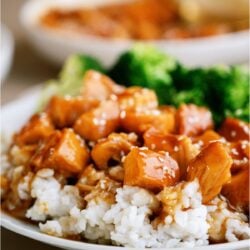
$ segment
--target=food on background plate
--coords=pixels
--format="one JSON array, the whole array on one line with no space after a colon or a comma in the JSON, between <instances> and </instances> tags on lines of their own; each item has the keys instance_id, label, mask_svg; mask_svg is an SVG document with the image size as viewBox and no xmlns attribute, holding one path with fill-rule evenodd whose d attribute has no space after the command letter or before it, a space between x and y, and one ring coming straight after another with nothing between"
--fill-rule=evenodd
<instances>
[{"instance_id":1,"label":"food on background plate","mask_svg":"<svg viewBox=\"0 0 250 250\"><path fill-rule=\"evenodd\" d=\"M58 80L53 82L53 88L48 87L43 94L40 109L13 137L9 147L1 157L1 189L2 209L14 216L36 222L42 232L50 235L95 243L133 247L190 247L249 239L250 231L248 220L249 187L248 183L249 169L249 123L233 118L226 118L222 125L214 122L212 112L202 99L204 106L182 102L181 105L171 106L174 96L167 102L167 98L161 99L171 86L178 96L175 77L181 66L176 61L158 53L149 54L149 60L139 63L138 59L132 56L137 55L137 49L129 53L134 62L130 67L137 65L138 85L145 80L145 86L134 86L126 87L118 84L107 76L97 71L102 68L96 61L90 71L83 56L74 56L70 58ZM235 77L234 68L222 73L222 79L216 75L219 80L231 79L226 89L228 97L222 97L221 104L230 96L232 86L245 89L245 82L238 70ZM124 60L114 71L125 66ZM132 69L127 69L131 76L136 77ZM226 114L224 112L219 119L223 120ZM138 49L144 57L145 50ZM187 69L187 74L197 72ZM193 76L186 81L193 83ZM153 63L159 66L157 73ZM220 93L225 86L219 86ZM145 87L155 88L157 92ZM204 70L206 76L210 70Z\"/></svg>"},{"instance_id":2,"label":"food on background plate","mask_svg":"<svg viewBox=\"0 0 250 250\"><path fill-rule=\"evenodd\" d=\"M187 6L177 1L161 0L138 0L130 2L117 3L91 8L85 8L81 6L68 9L58 6L47 10L40 18L40 25L55 32L58 31L78 35L82 35L86 34L104 38L119 39L151 40L156 39L182 39L204 37L218 35L247 29L249 25L247 21L237 20L233 21L227 20L220 20L213 17L194 20L189 20L191 16L196 16L192 7L190 10L191 4Z\"/></svg>"}]
</instances>

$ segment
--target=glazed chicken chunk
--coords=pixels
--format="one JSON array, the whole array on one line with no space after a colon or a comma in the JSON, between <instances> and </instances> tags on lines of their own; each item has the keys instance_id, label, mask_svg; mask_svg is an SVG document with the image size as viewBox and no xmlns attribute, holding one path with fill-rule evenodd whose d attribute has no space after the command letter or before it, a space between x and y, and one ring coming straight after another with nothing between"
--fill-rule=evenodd
<instances>
[{"instance_id":1,"label":"glazed chicken chunk","mask_svg":"<svg viewBox=\"0 0 250 250\"><path fill-rule=\"evenodd\" d=\"M124 87L115 83L108 77L98 72L93 70L89 70L85 75L83 80L82 97L88 99L92 99L101 101L109 99L109 98L112 94L116 95L121 93L124 91Z\"/></svg>"},{"instance_id":2,"label":"glazed chicken chunk","mask_svg":"<svg viewBox=\"0 0 250 250\"><path fill-rule=\"evenodd\" d=\"M41 114L36 114L31 117L30 119L21 130L21 131L14 136L14 142L18 145L23 145L36 144L40 141L49 137L54 130L54 127L52 123L51 118L48 114L44 113L39 113Z\"/></svg>"},{"instance_id":3,"label":"glazed chicken chunk","mask_svg":"<svg viewBox=\"0 0 250 250\"><path fill-rule=\"evenodd\" d=\"M165 134L153 128L150 129L144 133L143 137L144 139L144 143L149 149L158 151L161 150L168 152L172 158L176 160L179 166L181 175L181 179L184 179L186 172L188 164L199 152L196 146L192 144L192 143L191 139L186 136L182 135Z\"/></svg>"},{"instance_id":4,"label":"glazed chicken chunk","mask_svg":"<svg viewBox=\"0 0 250 250\"><path fill-rule=\"evenodd\" d=\"M198 135L204 132L208 129L214 128L213 127L212 115L211 112L206 108L202 107L198 107L192 104L182 104L177 111L176 116L176 122L178 126L177 130L179 134L183 134L189 136L193 136Z\"/></svg>"},{"instance_id":5,"label":"glazed chicken chunk","mask_svg":"<svg viewBox=\"0 0 250 250\"><path fill-rule=\"evenodd\" d=\"M187 180L190 181L197 179L199 180L201 191L203 195L203 202L207 203L219 194L224 184L230 181L231 177L230 169L232 164L232 159L228 153L226 147L220 142L212 142L198 154L189 164L187 170Z\"/></svg>"},{"instance_id":6,"label":"glazed chicken chunk","mask_svg":"<svg viewBox=\"0 0 250 250\"><path fill-rule=\"evenodd\" d=\"M161 189L165 186L170 186L175 184L179 181L180 177L180 172L179 167L176 161L166 152L161 151L157 152L152 151L146 148L140 148L134 147L127 156L123 165L125 170L124 181L124 185L129 185L142 187L151 190L156 191Z\"/></svg>"},{"instance_id":7,"label":"glazed chicken chunk","mask_svg":"<svg viewBox=\"0 0 250 250\"><path fill-rule=\"evenodd\" d=\"M119 133L111 133L107 138L99 140L97 144L92 148L91 154L92 158L96 165L99 169L104 169L108 168L110 159L111 160L115 161L118 165L121 161L122 157L129 153L130 150L132 146L135 146L137 142L137 138L136 134L132 133L128 134L123 133L117 134Z\"/></svg>"},{"instance_id":8,"label":"glazed chicken chunk","mask_svg":"<svg viewBox=\"0 0 250 250\"><path fill-rule=\"evenodd\" d=\"M249 195L249 164L248 167L232 177L231 181L223 186L222 193L229 201L231 205L237 209L237 210L246 212L247 213L249 209L249 202L250 204Z\"/></svg>"},{"instance_id":9,"label":"glazed chicken chunk","mask_svg":"<svg viewBox=\"0 0 250 250\"><path fill-rule=\"evenodd\" d=\"M92 110L81 115L76 121L74 125L74 130L83 138L90 141L95 141L99 139L103 138L107 136L111 133L116 131L119 126L119 118L120 112L118 103L111 100L101 102L100 106Z\"/></svg>"},{"instance_id":10,"label":"glazed chicken chunk","mask_svg":"<svg viewBox=\"0 0 250 250\"><path fill-rule=\"evenodd\" d=\"M35 169L46 168L53 168L59 171L71 173L75 174L80 172L86 167L89 158L89 154L87 149L82 139L71 129L65 129L61 131L56 131L46 140L39 146L36 152L31 160L31 164Z\"/></svg>"},{"instance_id":11,"label":"glazed chicken chunk","mask_svg":"<svg viewBox=\"0 0 250 250\"><path fill-rule=\"evenodd\" d=\"M84 113L89 111L99 105L99 101L94 99L90 99L81 97L65 97L53 96L48 105L46 110L49 115L51 118L54 124L57 128L71 127L79 116Z\"/></svg>"},{"instance_id":12,"label":"glazed chicken chunk","mask_svg":"<svg viewBox=\"0 0 250 250\"><path fill-rule=\"evenodd\" d=\"M244 122L234 118L226 118L221 127L219 131L219 133L229 141L231 142L241 140L250 140L250 125Z\"/></svg>"}]
</instances>

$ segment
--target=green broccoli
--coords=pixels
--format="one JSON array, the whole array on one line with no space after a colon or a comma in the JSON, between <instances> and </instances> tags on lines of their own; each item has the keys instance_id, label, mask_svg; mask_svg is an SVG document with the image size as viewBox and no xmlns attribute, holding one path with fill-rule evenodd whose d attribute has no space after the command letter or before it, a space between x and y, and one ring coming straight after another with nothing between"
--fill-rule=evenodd
<instances>
[{"instance_id":1,"label":"green broccoli","mask_svg":"<svg viewBox=\"0 0 250 250\"><path fill-rule=\"evenodd\" d=\"M212 108L213 109L217 110L222 112L227 109L233 111L241 108L248 102L249 92L249 74L240 67L236 66L228 67L223 66L219 67L220 66L208 69L205 80L206 82L208 91L207 96L207 101Z\"/></svg>"},{"instance_id":2,"label":"green broccoli","mask_svg":"<svg viewBox=\"0 0 250 250\"><path fill-rule=\"evenodd\" d=\"M205 70L197 68L198 69L190 69L180 64L179 64L177 68L172 72L171 73L172 80L174 85L176 89L176 93L171 103L178 107L181 103L193 103L200 106L205 106L207 105L205 101L206 85L204 81Z\"/></svg>"},{"instance_id":3,"label":"green broccoli","mask_svg":"<svg viewBox=\"0 0 250 250\"><path fill-rule=\"evenodd\" d=\"M195 104L199 106L205 106L207 105L204 100L204 93L202 90L198 89L191 89L189 90L185 90L177 91L173 97L172 102L172 104L176 106L177 107L180 105L184 103L191 103Z\"/></svg>"},{"instance_id":4,"label":"green broccoli","mask_svg":"<svg viewBox=\"0 0 250 250\"><path fill-rule=\"evenodd\" d=\"M161 52L155 48L149 45L137 44L129 51L122 54L120 58L113 68L110 70L109 75L116 81L121 84L130 85L137 85L155 90L158 96L160 103L170 103L170 99L171 99L174 92L174 89L170 72L174 70L177 66L177 62L171 57Z\"/></svg>"},{"instance_id":5,"label":"green broccoli","mask_svg":"<svg viewBox=\"0 0 250 250\"><path fill-rule=\"evenodd\" d=\"M62 69L57 80L52 80L48 81L46 85L41 94L39 105L39 110L43 108L47 103L50 98L54 95L63 95L61 96L68 95L73 96L78 95L82 86L82 80L84 75L86 71L91 69L99 71L104 73L104 70L100 63L96 60L88 56L77 54L69 57L64 64Z\"/></svg>"},{"instance_id":6,"label":"green broccoli","mask_svg":"<svg viewBox=\"0 0 250 250\"><path fill-rule=\"evenodd\" d=\"M217 66L207 70L205 79L204 80L207 86L206 91L206 101L213 112L218 115L220 121L230 114L236 114L238 110L245 109L249 102L249 73L241 67L237 66L225 67L227 66Z\"/></svg>"}]
</instances>

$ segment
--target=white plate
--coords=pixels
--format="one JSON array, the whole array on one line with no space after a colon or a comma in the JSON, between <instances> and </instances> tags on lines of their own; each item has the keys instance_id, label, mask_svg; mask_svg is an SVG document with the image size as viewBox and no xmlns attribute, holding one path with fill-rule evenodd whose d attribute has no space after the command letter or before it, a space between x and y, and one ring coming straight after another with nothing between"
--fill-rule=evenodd
<instances>
[{"instance_id":1,"label":"white plate","mask_svg":"<svg viewBox=\"0 0 250 250\"><path fill-rule=\"evenodd\" d=\"M9 71L11 66L14 48L14 41L13 37L11 33L5 25L1 24L1 48L0 67L0 82L2 83L3 81L6 77Z\"/></svg>"},{"instance_id":2,"label":"white plate","mask_svg":"<svg viewBox=\"0 0 250 250\"><path fill-rule=\"evenodd\" d=\"M20 220L13 218L3 213L1 215L1 225L6 228L12 231L30 238L55 246L67 249L76 250L128 250L129 248L99 245L80 242L53 237L39 232L38 227L24 222ZM5 136L9 136L20 128L30 116L34 112L39 94L39 87L27 93L17 100L2 107L1 131ZM193 248L199 250L231 250L236 249L241 250L245 250L249 249L249 240L245 240L236 242ZM185 250L185 248L172 248L168 250Z\"/></svg>"},{"instance_id":3,"label":"white plate","mask_svg":"<svg viewBox=\"0 0 250 250\"><path fill-rule=\"evenodd\" d=\"M76 6L83 6L88 7L117 2L117 0L44 0L40 1L36 0L30 0L25 3L20 14L20 19L23 26L24 27L31 42L38 51L44 56L56 63L62 64L70 54L79 52L93 56L99 59L107 67L112 65L123 51L128 49L134 42L131 40L117 40L103 39L99 37L84 35L80 36L53 31L44 28L38 25L39 18L49 7L58 6L62 8L70 8ZM206 38L179 40L155 40L150 42L164 51L174 56L184 63L191 66L204 66L221 63L230 64L248 62L249 40L249 31L243 31L234 33ZM120 0L119 3L123 2L129 0Z\"/></svg>"}]
</instances>

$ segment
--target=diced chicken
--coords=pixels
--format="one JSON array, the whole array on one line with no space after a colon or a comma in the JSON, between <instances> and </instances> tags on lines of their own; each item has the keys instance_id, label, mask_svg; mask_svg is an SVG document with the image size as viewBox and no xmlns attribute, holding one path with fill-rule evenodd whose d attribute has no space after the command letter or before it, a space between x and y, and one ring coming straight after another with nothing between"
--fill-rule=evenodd
<instances>
[{"instance_id":1,"label":"diced chicken","mask_svg":"<svg viewBox=\"0 0 250 250\"><path fill-rule=\"evenodd\" d=\"M249 124L237 119L233 118L226 118L221 127L219 130L219 133L228 140L228 141L233 142L240 140L250 140L250 126Z\"/></svg>"},{"instance_id":2,"label":"diced chicken","mask_svg":"<svg viewBox=\"0 0 250 250\"><path fill-rule=\"evenodd\" d=\"M137 138L136 134L132 133L128 134L123 133L117 134L119 133L112 133L106 138L99 141L94 147L91 152L92 159L93 159L96 165L99 169L106 169L109 165L109 161L112 160L116 162L117 163L115 164L120 163L122 157L128 154L132 146L135 146L137 142Z\"/></svg>"},{"instance_id":3,"label":"diced chicken","mask_svg":"<svg viewBox=\"0 0 250 250\"><path fill-rule=\"evenodd\" d=\"M222 193L229 201L231 205L235 207L238 210L243 211L247 213L249 213L249 202L250 204L249 195L249 164L248 167L244 170L240 172L236 175L232 177L231 181L223 186Z\"/></svg>"},{"instance_id":4,"label":"diced chicken","mask_svg":"<svg viewBox=\"0 0 250 250\"><path fill-rule=\"evenodd\" d=\"M148 189L154 191L158 191L167 186L175 185L179 181L180 175L180 171L177 163L174 159L170 157L168 153L164 152L155 152L145 148L140 148L134 147L125 159L124 164L124 184L126 185L137 186Z\"/></svg>"},{"instance_id":5,"label":"diced chicken","mask_svg":"<svg viewBox=\"0 0 250 250\"><path fill-rule=\"evenodd\" d=\"M128 111L132 111L141 112L146 110L155 109L158 107L158 102L157 97L154 91L145 88L137 87L130 87L125 90L122 94L118 96L118 100L120 107L121 110Z\"/></svg>"},{"instance_id":6,"label":"diced chicken","mask_svg":"<svg viewBox=\"0 0 250 250\"><path fill-rule=\"evenodd\" d=\"M120 116L121 118L121 126L125 131L130 132L134 132L140 134L141 134L151 127L153 127L165 133L169 132L173 132L175 129L175 115L174 110L164 108L166 109L161 110L157 109L141 112L127 111L129 112L123 111L122 111Z\"/></svg>"},{"instance_id":7,"label":"diced chicken","mask_svg":"<svg viewBox=\"0 0 250 250\"><path fill-rule=\"evenodd\" d=\"M210 143L214 141L217 141L223 139L219 134L212 130L208 130L206 131L202 134L198 136L192 138L193 143L194 143L201 147L202 148L206 147Z\"/></svg>"},{"instance_id":8,"label":"diced chicken","mask_svg":"<svg viewBox=\"0 0 250 250\"><path fill-rule=\"evenodd\" d=\"M89 99L90 98L95 99L100 101L107 100L112 94L116 95L121 93L126 89L122 86L118 85L114 82L108 77L98 72L93 70L88 70L90 71L87 71L84 77L83 82L82 96Z\"/></svg>"},{"instance_id":9,"label":"diced chicken","mask_svg":"<svg viewBox=\"0 0 250 250\"><path fill-rule=\"evenodd\" d=\"M74 174L79 173L86 167L89 158L89 154L87 149L84 144L83 140L71 129L65 129L61 131L56 131L44 142L41 145L31 160L31 166L35 167L35 169L48 168L53 168L61 172L72 173Z\"/></svg>"},{"instance_id":10,"label":"diced chicken","mask_svg":"<svg viewBox=\"0 0 250 250\"><path fill-rule=\"evenodd\" d=\"M54 130L54 127L48 114L44 113L39 113L41 114L36 114L31 117L30 119L21 130L19 133L14 136L14 143L18 145L36 144L48 137L49 137Z\"/></svg>"},{"instance_id":11,"label":"diced chicken","mask_svg":"<svg viewBox=\"0 0 250 250\"><path fill-rule=\"evenodd\" d=\"M105 175L104 171L100 171L94 168L93 164L91 164L84 169L80 176L78 181L76 185L79 189L82 192L86 192L91 191L94 187L99 181L100 180L105 178Z\"/></svg>"},{"instance_id":12,"label":"diced chicken","mask_svg":"<svg viewBox=\"0 0 250 250\"><path fill-rule=\"evenodd\" d=\"M178 126L177 130L178 134L182 134L190 136L193 136L201 134L205 131L209 129L213 128L212 114L211 113L207 108L203 107L199 107L195 105L191 104L186 105L185 103L178 108L176 115L176 123Z\"/></svg>"},{"instance_id":13,"label":"diced chicken","mask_svg":"<svg viewBox=\"0 0 250 250\"><path fill-rule=\"evenodd\" d=\"M165 151L169 153L171 157L176 160L180 168L181 178L182 179L186 176L186 172L188 164L199 152L199 150L192 143L191 139L186 136L182 136L170 134L166 134L162 133L161 132L154 129L149 129L149 130L145 132L143 136L144 140L144 145L149 148L149 149L158 151L161 150Z\"/></svg>"},{"instance_id":14,"label":"diced chicken","mask_svg":"<svg viewBox=\"0 0 250 250\"><path fill-rule=\"evenodd\" d=\"M228 153L226 147L220 141L211 143L205 148L189 163L187 171L187 181L192 181L197 178L199 181L204 203L207 203L219 194L224 184L230 181L231 175L230 170L232 163L232 159Z\"/></svg>"},{"instance_id":15,"label":"diced chicken","mask_svg":"<svg viewBox=\"0 0 250 250\"><path fill-rule=\"evenodd\" d=\"M250 152L250 142L245 140L244 141L240 141L236 142L228 143L229 154L230 154L233 160L233 164L231 168L231 172L233 175L246 168L249 166Z\"/></svg>"},{"instance_id":16,"label":"diced chicken","mask_svg":"<svg viewBox=\"0 0 250 250\"><path fill-rule=\"evenodd\" d=\"M74 123L77 118L82 114L91 110L99 105L99 101L97 100L84 98L82 97L64 97L54 96L50 101L46 109L47 114L48 113L52 120L54 124L57 128L71 127Z\"/></svg>"},{"instance_id":17,"label":"diced chicken","mask_svg":"<svg viewBox=\"0 0 250 250\"><path fill-rule=\"evenodd\" d=\"M99 139L103 138L107 136L111 133L116 131L119 125L119 118L120 112L118 103L114 101L108 100L110 101L105 101L101 103L99 107L89 112L82 114L76 121L74 125L74 130L81 136L85 139L92 141L95 141Z\"/></svg>"}]
</instances>

